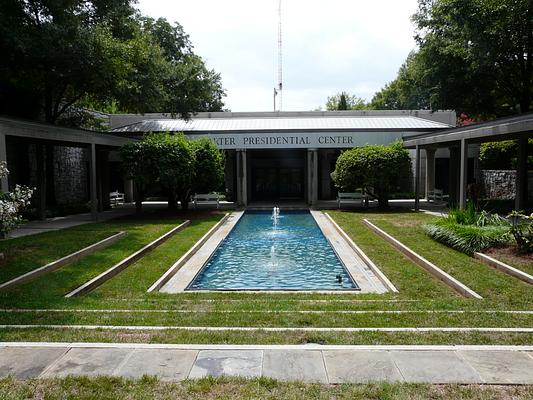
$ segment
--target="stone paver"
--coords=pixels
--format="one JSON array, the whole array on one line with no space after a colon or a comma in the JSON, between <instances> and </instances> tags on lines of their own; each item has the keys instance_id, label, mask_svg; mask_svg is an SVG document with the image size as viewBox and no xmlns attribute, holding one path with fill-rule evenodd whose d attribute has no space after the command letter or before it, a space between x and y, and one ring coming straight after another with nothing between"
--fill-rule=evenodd
<instances>
[{"instance_id":1,"label":"stone paver","mask_svg":"<svg viewBox=\"0 0 533 400\"><path fill-rule=\"evenodd\" d=\"M98 376L99 375L112 375L114 371L133 350L131 349L114 349L108 348L104 349L90 348L74 348L50 366L42 375L45 377L64 377L70 375Z\"/></svg>"},{"instance_id":2,"label":"stone paver","mask_svg":"<svg viewBox=\"0 0 533 400\"><path fill-rule=\"evenodd\" d=\"M528 354L515 351L504 352L482 351L460 351L459 354L464 359L477 371L485 382L493 384L518 383L532 383L533 379L533 360Z\"/></svg>"},{"instance_id":3,"label":"stone paver","mask_svg":"<svg viewBox=\"0 0 533 400\"><path fill-rule=\"evenodd\" d=\"M263 364L263 376L265 376L281 380L292 380L318 382L328 383L328 382L321 351L305 350L265 350Z\"/></svg>"},{"instance_id":4,"label":"stone paver","mask_svg":"<svg viewBox=\"0 0 533 400\"><path fill-rule=\"evenodd\" d=\"M10 375L23 379L35 377L62 377L70 375L111 375L137 378L146 375L154 375L164 380L177 380L221 375L251 377L266 376L281 380L293 380L328 383L356 383L382 381L394 382L398 381L432 383L456 383L533 384L533 352L531 346L430 346L371 346L322 346L263 346L232 346L188 345L102 344L0 343L0 377Z\"/></svg>"},{"instance_id":5,"label":"stone paver","mask_svg":"<svg viewBox=\"0 0 533 400\"><path fill-rule=\"evenodd\" d=\"M474 369L474 368L461 359L454 351L404 351L404 352L392 351L391 355L406 382L435 383L459 383L482 382L480 375Z\"/></svg>"},{"instance_id":6,"label":"stone paver","mask_svg":"<svg viewBox=\"0 0 533 400\"><path fill-rule=\"evenodd\" d=\"M36 377L42 373L50 364L58 359L67 352L68 348L0 348L0 378L11 375L17 378L24 379Z\"/></svg>"},{"instance_id":7,"label":"stone paver","mask_svg":"<svg viewBox=\"0 0 533 400\"><path fill-rule=\"evenodd\" d=\"M328 377L330 383L361 383L377 381L385 381L394 382L403 380L402 376L388 351L323 351L324 359Z\"/></svg>"},{"instance_id":8,"label":"stone paver","mask_svg":"<svg viewBox=\"0 0 533 400\"><path fill-rule=\"evenodd\" d=\"M156 349L136 349L129 355L115 371L114 375L119 376L137 378L147 375L151 375L156 376L163 380L181 380L187 378L195 360L198 354L197 350L178 350Z\"/></svg>"},{"instance_id":9,"label":"stone paver","mask_svg":"<svg viewBox=\"0 0 533 400\"><path fill-rule=\"evenodd\" d=\"M257 377L261 375L263 352L260 350L206 350L200 351L190 373L189 378L199 378L207 376L224 376L222 375L249 377Z\"/></svg>"}]
</instances>

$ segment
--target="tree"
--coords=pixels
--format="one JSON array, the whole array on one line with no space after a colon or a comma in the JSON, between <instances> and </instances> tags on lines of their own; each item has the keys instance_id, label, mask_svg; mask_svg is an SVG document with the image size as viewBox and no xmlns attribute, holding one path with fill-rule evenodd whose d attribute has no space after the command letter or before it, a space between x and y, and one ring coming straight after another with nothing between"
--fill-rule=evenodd
<instances>
[{"instance_id":1,"label":"tree","mask_svg":"<svg viewBox=\"0 0 533 400\"><path fill-rule=\"evenodd\" d=\"M182 133L172 134L168 133L151 133L145 136L143 140L129 143L121 147L121 156L127 177L134 180L137 188L137 196L136 201L137 211L140 212L145 194L153 185L160 185L168 193L168 207L172 210L176 209L177 198L181 203L182 209L187 209L191 194L195 192L206 193L220 189L224 181L224 158L223 154L212 141L206 138L197 140L188 140Z\"/></svg>"},{"instance_id":2,"label":"tree","mask_svg":"<svg viewBox=\"0 0 533 400\"><path fill-rule=\"evenodd\" d=\"M193 149L195 161L194 166L194 179L192 187L192 191L196 193L207 193L219 190L223 187L224 181L224 175L225 161L224 154L212 141L207 138L202 138L197 140L192 141L191 145Z\"/></svg>"},{"instance_id":3,"label":"tree","mask_svg":"<svg viewBox=\"0 0 533 400\"><path fill-rule=\"evenodd\" d=\"M402 147L401 142L396 142L390 146L378 145L370 145L362 147L357 147L343 152L339 157L337 161L335 170L332 174L332 178L336 186L343 191L353 191L362 187L365 191L375 194L378 199L379 206L383 208L388 206L389 195L397 188L398 182L410 175L411 171L411 160L408 151Z\"/></svg>"},{"instance_id":4,"label":"tree","mask_svg":"<svg viewBox=\"0 0 533 400\"><path fill-rule=\"evenodd\" d=\"M418 29L416 39L420 48L420 56L425 66L425 78L427 87L435 88L435 103L431 107L452 108L474 115L502 115L518 112L527 112L532 109L533 101L533 0L419 0L419 8L413 19Z\"/></svg>"},{"instance_id":5,"label":"tree","mask_svg":"<svg viewBox=\"0 0 533 400\"><path fill-rule=\"evenodd\" d=\"M193 53L191 43L179 24L172 25L164 19L155 20L143 16L132 6L133 0L5 0L0 3L0 50L3 56L0 60L0 113L45 120L50 123L59 123L69 110L88 101L98 108L105 108L113 101L122 112L167 112L187 118L192 112L221 110L224 93L219 75L206 67L202 59ZM77 119L67 118L70 124Z\"/></svg>"},{"instance_id":6,"label":"tree","mask_svg":"<svg viewBox=\"0 0 533 400\"><path fill-rule=\"evenodd\" d=\"M346 110L359 110L368 109L367 105L363 99L354 95L348 93L343 91L327 98L326 107L327 111Z\"/></svg>"},{"instance_id":7,"label":"tree","mask_svg":"<svg viewBox=\"0 0 533 400\"><path fill-rule=\"evenodd\" d=\"M375 94L370 103L370 107L374 109L394 110L403 109L430 109L432 106L432 97L434 93L425 79L425 71L426 65L419 53L411 52L398 72L397 78L391 82L387 83L384 88Z\"/></svg>"}]
</instances>

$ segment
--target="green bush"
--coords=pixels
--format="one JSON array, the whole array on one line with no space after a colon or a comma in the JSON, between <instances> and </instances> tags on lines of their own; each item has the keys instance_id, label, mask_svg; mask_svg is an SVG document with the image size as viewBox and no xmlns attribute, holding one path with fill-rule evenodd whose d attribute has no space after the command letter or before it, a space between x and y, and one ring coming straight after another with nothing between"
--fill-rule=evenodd
<instances>
[{"instance_id":1,"label":"green bush","mask_svg":"<svg viewBox=\"0 0 533 400\"><path fill-rule=\"evenodd\" d=\"M484 226L470 225L461 225L447 219L443 219L430 224L426 224L424 227L425 232L432 238L437 241L467 254L471 255L475 252L481 251L489 248L501 246L509 243L508 231L508 227L501 225L488 225Z\"/></svg>"},{"instance_id":2,"label":"green bush","mask_svg":"<svg viewBox=\"0 0 533 400\"><path fill-rule=\"evenodd\" d=\"M506 141L481 143L479 159L483 169L503 170L514 169L516 168L516 161L518 150L518 141L508 140ZM528 153L533 154L533 139L528 139ZM529 168L533 167L533 156L528 156L528 166Z\"/></svg>"},{"instance_id":3,"label":"green bush","mask_svg":"<svg viewBox=\"0 0 533 400\"><path fill-rule=\"evenodd\" d=\"M333 181L338 188L344 191L350 192L355 190L361 188L377 197L380 207L387 207L389 198L391 193L398 191L400 181L411 175L411 159L407 150L403 148L401 142L395 142L391 146L377 145L370 145L351 149L344 152L340 155L337 161L335 170L332 174Z\"/></svg>"},{"instance_id":4,"label":"green bush","mask_svg":"<svg viewBox=\"0 0 533 400\"><path fill-rule=\"evenodd\" d=\"M517 211L513 211L509 216L511 223L511 232L517 244L519 252L524 253L533 253L533 213L529 216L527 216L522 213Z\"/></svg>"},{"instance_id":5,"label":"green bush","mask_svg":"<svg viewBox=\"0 0 533 400\"><path fill-rule=\"evenodd\" d=\"M463 209L458 208L450 209L447 217L435 221L424 226L425 232L432 238L455 249L470 255L474 253L488 248L501 246L509 243L510 239L509 234L509 226L506 220L502 219L498 214L491 214L483 210L478 212L473 203L468 203L467 207Z\"/></svg>"}]
</instances>

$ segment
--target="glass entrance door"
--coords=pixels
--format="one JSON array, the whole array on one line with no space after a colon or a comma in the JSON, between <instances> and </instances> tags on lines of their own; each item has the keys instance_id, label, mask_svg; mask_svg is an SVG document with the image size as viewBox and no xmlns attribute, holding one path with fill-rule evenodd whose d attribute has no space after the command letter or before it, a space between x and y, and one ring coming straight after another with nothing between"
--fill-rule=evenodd
<instances>
[{"instance_id":1,"label":"glass entrance door","mask_svg":"<svg viewBox=\"0 0 533 400\"><path fill-rule=\"evenodd\" d=\"M303 199L304 195L304 184L303 177L304 175L303 168L273 168L254 168L252 171L252 194L254 200L296 200Z\"/></svg>"}]
</instances>

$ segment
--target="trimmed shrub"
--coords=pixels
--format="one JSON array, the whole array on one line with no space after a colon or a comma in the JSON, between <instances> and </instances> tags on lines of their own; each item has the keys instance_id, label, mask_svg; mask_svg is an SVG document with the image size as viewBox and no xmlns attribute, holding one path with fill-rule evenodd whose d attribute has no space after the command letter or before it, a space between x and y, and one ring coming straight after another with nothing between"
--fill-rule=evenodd
<instances>
[{"instance_id":1,"label":"trimmed shrub","mask_svg":"<svg viewBox=\"0 0 533 400\"><path fill-rule=\"evenodd\" d=\"M461 225L447 219L442 219L433 223L424 225L425 232L432 238L437 241L462 252L471 255L475 252L481 251L486 249L505 245L509 243L508 231L508 227L501 225L488 225L484 226L470 225Z\"/></svg>"}]
</instances>

